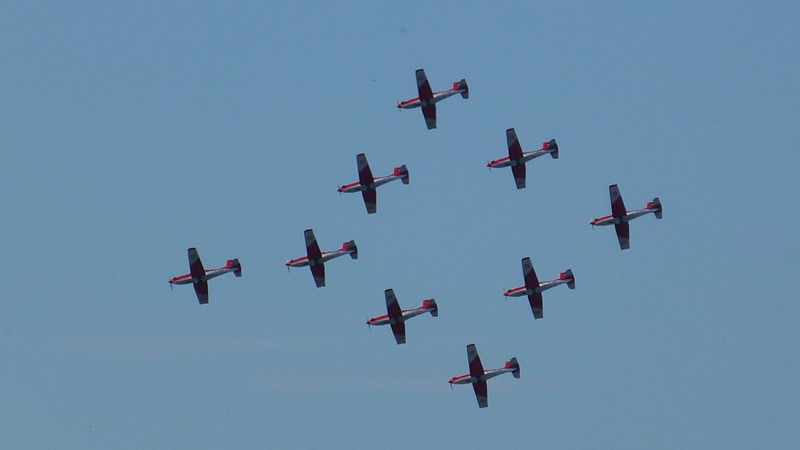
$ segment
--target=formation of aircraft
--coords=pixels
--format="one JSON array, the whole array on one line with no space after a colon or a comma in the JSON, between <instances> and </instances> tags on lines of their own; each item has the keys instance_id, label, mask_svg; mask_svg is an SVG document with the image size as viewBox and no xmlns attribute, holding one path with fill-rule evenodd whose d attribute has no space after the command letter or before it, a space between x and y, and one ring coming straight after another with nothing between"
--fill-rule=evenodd
<instances>
[{"instance_id":1,"label":"formation of aircraft","mask_svg":"<svg viewBox=\"0 0 800 450\"><path fill-rule=\"evenodd\" d=\"M206 270L201 261L196 248L188 248L188 256L190 269L190 273L182 276L175 277L169 280L170 285L179 285L192 284L200 304L207 304L209 300L208 281L209 280L232 271L237 278L242 276L241 266L238 259L227 260L226 264L223 268Z\"/></svg>"},{"instance_id":2,"label":"formation of aircraft","mask_svg":"<svg viewBox=\"0 0 800 450\"><path fill-rule=\"evenodd\" d=\"M526 162L549 153L553 159L558 159L559 155L556 140L552 139L548 142L544 142L541 149L528 152L523 152L514 128L510 128L506 130L508 150L509 156L492 161L487 164L488 168L496 168L511 167L517 189L522 189L526 187Z\"/></svg>"},{"instance_id":3,"label":"formation of aircraft","mask_svg":"<svg viewBox=\"0 0 800 450\"><path fill-rule=\"evenodd\" d=\"M401 310L393 289L385 289L385 297L388 314L372 318L366 322L369 326L376 325L390 325L396 341L398 345L406 343L405 321L409 319L428 312L434 317L438 317L438 307L434 299L429 299L423 300L422 306L415 309L405 310Z\"/></svg>"},{"instance_id":4,"label":"formation of aircraft","mask_svg":"<svg viewBox=\"0 0 800 450\"><path fill-rule=\"evenodd\" d=\"M488 399L487 380L510 371L515 378L520 378L520 367L517 361L516 357L511 358L502 368L485 370L482 365L479 355L474 344L470 344L466 346L470 373L452 378L449 381L451 388L453 384L472 384L477 400L478 404L480 408L488 407Z\"/></svg>"},{"instance_id":5,"label":"formation of aircraft","mask_svg":"<svg viewBox=\"0 0 800 450\"><path fill-rule=\"evenodd\" d=\"M339 187L337 192L346 193L361 192L363 197L368 214L373 214L377 212L377 195L376 188L390 182L398 179L402 180L403 184L409 184L409 172L404 164L399 167L395 167L391 175L374 178L366 157L364 153L357 154L357 164L359 175L359 181Z\"/></svg>"},{"instance_id":6,"label":"formation of aircraft","mask_svg":"<svg viewBox=\"0 0 800 450\"><path fill-rule=\"evenodd\" d=\"M611 215L594 219L589 223L593 226L601 226L614 225L619 242L620 247L622 250L630 248L630 242L629 221L649 213L653 213L657 219L662 219L662 206L658 197L647 203L645 208L637 210L627 211L618 187L615 183L609 186L609 189L612 213Z\"/></svg>"},{"instance_id":7,"label":"formation of aircraft","mask_svg":"<svg viewBox=\"0 0 800 450\"><path fill-rule=\"evenodd\" d=\"M575 289L575 278L571 269L561 273L559 278L555 280L539 282L539 281L529 257L522 258L522 265L525 283L525 286L520 287L508 290L503 295L507 297L516 297L527 296L535 319L539 319L543 318L543 299L542 292L562 284L567 284L570 289Z\"/></svg>"},{"instance_id":8,"label":"formation of aircraft","mask_svg":"<svg viewBox=\"0 0 800 450\"><path fill-rule=\"evenodd\" d=\"M488 406L487 380L509 372L516 378L520 378L520 367L515 357L505 362L503 367L496 369L484 369L474 343L467 346L469 373L449 379L449 384L472 384L479 407L484 408ZM523 152L514 127L506 130L508 150L508 156L489 162L486 167L493 168L511 167L517 189L526 188L526 162L548 154L554 159L559 159L559 148L555 139L543 143L543 148L528 152ZM368 214L377 213L377 188L398 178L405 184L409 184L409 173L405 165L395 167L392 174L374 178L365 153L356 155L359 181L339 187L337 192L344 193L361 192ZM658 196L640 210L627 211L617 185L609 186L612 214L589 222L594 226L614 225L621 249L629 249L629 221L652 212L658 219L662 219L662 207ZM567 284L569 289L575 289L575 278L571 268L561 273L558 279L539 282L529 257L524 257L522 263L525 285L505 291L504 296L509 297L527 296L535 319L543 319L543 299L542 292L562 284ZM436 103L459 93L465 99L469 99L469 89L464 79L453 83L452 89L434 93L423 69L418 69L416 75L419 97L399 103L397 107L401 109L421 108L428 130L436 128ZM354 241L345 242L339 250L322 252L311 228L304 231L307 255L286 262L287 268L309 266L317 288L326 286L324 262L347 254L353 259L358 259L358 250ZM421 307L402 311L393 289L385 289L387 314L372 318L367 321L368 326L390 325L397 345L406 343L405 321L426 313L438 318L438 306L433 298L424 300ZM190 273L169 280L170 285L193 284L200 305L209 302L208 280L232 271L236 277L242 277L241 266L237 258L228 260L224 268L205 270L195 248L188 248Z\"/></svg>"},{"instance_id":9,"label":"formation of aircraft","mask_svg":"<svg viewBox=\"0 0 800 450\"><path fill-rule=\"evenodd\" d=\"M419 97L408 100L398 103L397 108L404 109L411 109L421 107L426 123L428 130L437 128L436 109L435 103L460 93L463 99L469 99L469 89L465 79L453 83L453 87L448 90L434 93L431 88L425 73L423 69L417 69L416 75Z\"/></svg>"},{"instance_id":10,"label":"formation of aircraft","mask_svg":"<svg viewBox=\"0 0 800 450\"><path fill-rule=\"evenodd\" d=\"M358 259L358 250L354 241L344 242L342 248L338 250L322 253L318 244L312 229L308 229L304 231L307 256L294 259L285 263L286 267L301 267L310 266L310 268L317 288L325 286L325 270L324 263L332 259L349 254L352 259Z\"/></svg>"}]
</instances>

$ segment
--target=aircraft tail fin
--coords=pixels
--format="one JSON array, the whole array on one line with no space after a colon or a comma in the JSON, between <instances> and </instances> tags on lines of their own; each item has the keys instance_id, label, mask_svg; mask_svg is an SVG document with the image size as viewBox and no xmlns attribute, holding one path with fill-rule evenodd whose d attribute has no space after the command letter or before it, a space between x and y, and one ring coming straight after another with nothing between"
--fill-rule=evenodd
<instances>
[{"instance_id":1,"label":"aircraft tail fin","mask_svg":"<svg viewBox=\"0 0 800 450\"><path fill-rule=\"evenodd\" d=\"M454 84L454 89L464 89L464 92L461 93L462 98L465 99L469 99L469 89L467 83L465 79L463 79L458 82Z\"/></svg>"},{"instance_id":2,"label":"aircraft tail fin","mask_svg":"<svg viewBox=\"0 0 800 450\"><path fill-rule=\"evenodd\" d=\"M351 251L350 256L352 259L358 259L358 250L354 240L349 241L343 244L343 250L349 250Z\"/></svg>"},{"instance_id":3,"label":"aircraft tail fin","mask_svg":"<svg viewBox=\"0 0 800 450\"><path fill-rule=\"evenodd\" d=\"M551 139L550 141L544 144L544 148L547 149L553 149L555 150L550 153L553 159L558 159L559 157L559 149L557 143L555 139Z\"/></svg>"},{"instance_id":4,"label":"aircraft tail fin","mask_svg":"<svg viewBox=\"0 0 800 450\"><path fill-rule=\"evenodd\" d=\"M428 299L423 301L422 308L433 308L430 312L430 314L434 317L438 317L438 306L435 301L434 299Z\"/></svg>"},{"instance_id":5,"label":"aircraft tail fin","mask_svg":"<svg viewBox=\"0 0 800 450\"><path fill-rule=\"evenodd\" d=\"M657 219L662 219L662 206L660 201L658 197L657 197L653 199L653 201L648 203L647 208L654 208L656 209L654 213Z\"/></svg>"},{"instance_id":6,"label":"aircraft tail fin","mask_svg":"<svg viewBox=\"0 0 800 450\"><path fill-rule=\"evenodd\" d=\"M569 289L575 289L575 278L571 269L569 269L566 271L561 273L560 279L564 280L568 280L567 283Z\"/></svg>"},{"instance_id":7,"label":"aircraft tail fin","mask_svg":"<svg viewBox=\"0 0 800 450\"><path fill-rule=\"evenodd\" d=\"M520 378L520 367L516 358L517 357L512 357L511 360L507 361L504 367L504 368L509 369L515 369L513 370L512 371L512 375L516 378Z\"/></svg>"},{"instance_id":8,"label":"aircraft tail fin","mask_svg":"<svg viewBox=\"0 0 800 450\"><path fill-rule=\"evenodd\" d=\"M233 272L236 277L241 277L242 275L241 266L237 257L236 259L229 260L227 261L226 268L231 268L235 269Z\"/></svg>"},{"instance_id":9,"label":"aircraft tail fin","mask_svg":"<svg viewBox=\"0 0 800 450\"><path fill-rule=\"evenodd\" d=\"M402 165L399 167L395 167L393 175L402 175L401 181L405 184L409 184L410 179L409 178L409 173L407 168L406 165Z\"/></svg>"}]
</instances>

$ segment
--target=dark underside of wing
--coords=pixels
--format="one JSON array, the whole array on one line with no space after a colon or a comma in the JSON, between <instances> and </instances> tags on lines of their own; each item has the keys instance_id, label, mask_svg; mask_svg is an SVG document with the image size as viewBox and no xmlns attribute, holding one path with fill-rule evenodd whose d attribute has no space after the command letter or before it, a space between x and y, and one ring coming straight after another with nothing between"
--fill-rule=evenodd
<instances>
[{"instance_id":1,"label":"dark underside of wing","mask_svg":"<svg viewBox=\"0 0 800 450\"><path fill-rule=\"evenodd\" d=\"M362 194L364 201L368 214L372 214L376 213L377 209L377 192L374 188L369 190L362 191Z\"/></svg>"},{"instance_id":2,"label":"dark underside of wing","mask_svg":"<svg viewBox=\"0 0 800 450\"><path fill-rule=\"evenodd\" d=\"M541 293L536 293L528 295L530 306L534 315L535 319L539 319L543 318L543 297Z\"/></svg>"},{"instance_id":3,"label":"dark underside of wing","mask_svg":"<svg viewBox=\"0 0 800 450\"><path fill-rule=\"evenodd\" d=\"M397 322L390 325L395 338L398 345L406 343L406 339L405 322Z\"/></svg>"},{"instance_id":4,"label":"dark underside of wing","mask_svg":"<svg viewBox=\"0 0 800 450\"><path fill-rule=\"evenodd\" d=\"M209 300L208 282L200 282L198 283L194 283L193 286L200 304L207 304Z\"/></svg>"},{"instance_id":5,"label":"dark underside of wing","mask_svg":"<svg viewBox=\"0 0 800 450\"><path fill-rule=\"evenodd\" d=\"M488 407L488 390L486 381L481 381L473 384L472 383L476 398L480 408Z\"/></svg>"}]
</instances>

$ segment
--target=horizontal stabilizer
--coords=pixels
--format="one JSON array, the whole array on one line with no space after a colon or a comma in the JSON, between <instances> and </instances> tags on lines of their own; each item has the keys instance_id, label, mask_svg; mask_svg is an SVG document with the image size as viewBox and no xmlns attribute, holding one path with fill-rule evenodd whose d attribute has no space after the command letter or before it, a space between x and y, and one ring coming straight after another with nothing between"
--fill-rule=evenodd
<instances>
[{"instance_id":1,"label":"horizontal stabilizer","mask_svg":"<svg viewBox=\"0 0 800 450\"><path fill-rule=\"evenodd\" d=\"M410 181L409 177L409 173L407 168L406 165L401 165L400 167L396 167L394 170L394 174L392 175L402 175L401 179L402 183L408 185Z\"/></svg>"},{"instance_id":2,"label":"horizontal stabilizer","mask_svg":"<svg viewBox=\"0 0 800 450\"><path fill-rule=\"evenodd\" d=\"M657 219L662 219L662 206L660 201L658 197L657 197L653 199L652 203L652 207L657 209L654 213Z\"/></svg>"},{"instance_id":3,"label":"horizontal stabilizer","mask_svg":"<svg viewBox=\"0 0 800 450\"><path fill-rule=\"evenodd\" d=\"M239 262L238 258L236 258L232 260L228 260L226 266L228 268L233 268L234 270L233 272L236 277L241 277L242 275L241 266Z\"/></svg>"},{"instance_id":4,"label":"horizontal stabilizer","mask_svg":"<svg viewBox=\"0 0 800 450\"><path fill-rule=\"evenodd\" d=\"M506 364L506 368L510 368L515 369L511 372L515 379L516 378L520 378L520 367L516 358L517 357L512 357Z\"/></svg>"},{"instance_id":5,"label":"horizontal stabilizer","mask_svg":"<svg viewBox=\"0 0 800 450\"><path fill-rule=\"evenodd\" d=\"M358 259L358 250L354 240L344 243L343 247L347 250L351 251L350 256L353 259Z\"/></svg>"},{"instance_id":6,"label":"horizontal stabilizer","mask_svg":"<svg viewBox=\"0 0 800 450\"><path fill-rule=\"evenodd\" d=\"M548 149L553 149L555 150L550 153L553 159L558 159L559 157L559 149L557 143L555 139L551 139L548 143L545 143L545 148Z\"/></svg>"},{"instance_id":7,"label":"horizontal stabilizer","mask_svg":"<svg viewBox=\"0 0 800 450\"><path fill-rule=\"evenodd\" d=\"M430 312L430 314L434 317L438 317L438 306L435 301L434 299L427 299L429 300L424 300L423 303L422 308L433 308Z\"/></svg>"},{"instance_id":8,"label":"horizontal stabilizer","mask_svg":"<svg viewBox=\"0 0 800 450\"><path fill-rule=\"evenodd\" d=\"M454 83L454 88L455 88L457 83L457 90L458 89L462 89L465 91L461 93L462 98L465 99L469 99L469 89L467 83L465 79L463 79L456 83Z\"/></svg>"},{"instance_id":9,"label":"horizontal stabilizer","mask_svg":"<svg viewBox=\"0 0 800 450\"><path fill-rule=\"evenodd\" d=\"M569 269L564 273L566 281L567 280L571 280L567 282L567 284L569 289L575 289L575 278L571 269Z\"/></svg>"}]
</instances>

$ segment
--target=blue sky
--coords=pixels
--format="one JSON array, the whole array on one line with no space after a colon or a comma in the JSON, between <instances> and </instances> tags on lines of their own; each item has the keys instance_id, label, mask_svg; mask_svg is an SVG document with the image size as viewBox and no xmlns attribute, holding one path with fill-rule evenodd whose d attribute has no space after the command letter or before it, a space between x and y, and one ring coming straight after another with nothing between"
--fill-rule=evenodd
<instances>
[{"instance_id":1,"label":"blue sky","mask_svg":"<svg viewBox=\"0 0 800 450\"><path fill-rule=\"evenodd\" d=\"M800 398L796 279L800 263L796 236L800 124L797 47L800 7L792 2L615 2L477 4L416 2L276 5L253 2L106 3L5 2L0 15L0 250L5 259L0 306L0 448L487 448L796 448ZM620 252L612 228L591 229L589 220L609 213L608 184L617 183L630 210L660 196L665 218L644 217L631 222L631 250ZM522 284L520 258L530 256L541 280L572 267L578 288L546 291L544 320L534 320L525 299L503 299L503 291ZM468 371L465 345L475 343L487 368L517 356L523 377L498 376L489 383L489 408L479 410L470 387L448 388L447 379ZM416 96L414 70L424 67L435 91L466 77L472 98L454 97L438 105L439 129L427 131L420 111L397 111L395 102ZM304 254L305 228L313 228L324 251L354 238L361 258L336 260L327 265L328 287L316 289L308 269L284 270L284 261ZM557 138L561 159L540 158L528 164L528 188L517 192L509 169L488 171L486 161L506 156L505 128L515 127L524 151ZM355 154L365 152L376 176L406 163L412 183L391 183L378 190L378 214L367 216L359 194L336 195L336 186L357 180ZM190 287L168 288L167 279L188 272L186 248L196 246L206 267L221 267L228 258L239 257L244 277L226 276L210 282L210 304L200 307ZM368 329L364 321L385 312L385 288L393 288L403 308L418 307L424 298L436 298L441 316L415 318L407 324L408 345L396 346L388 327Z\"/></svg>"}]
</instances>

